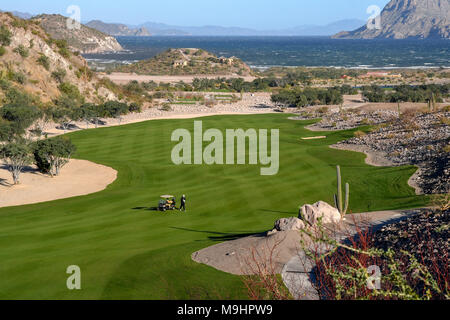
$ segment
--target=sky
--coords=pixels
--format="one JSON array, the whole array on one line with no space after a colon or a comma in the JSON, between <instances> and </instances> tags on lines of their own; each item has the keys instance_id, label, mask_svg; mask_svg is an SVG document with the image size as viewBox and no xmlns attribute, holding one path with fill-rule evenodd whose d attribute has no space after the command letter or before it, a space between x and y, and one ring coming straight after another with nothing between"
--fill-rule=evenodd
<instances>
[{"instance_id":1,"label":"sky","mask_svg":"<svg viewBox=\"0 0 450 320\"><path fill-rule=\"evenodd\" d=\"M212 0L60 0L0 0L0 9L4 11L19 11L33 14L46 13L56 13L68 15L67 8L72 5L79 6L81 13L81 21L86 22L96 19L104 21L137 25L149 21L184 26L218 25L228 27L233 26L263 30L272 29L278 29L310 24L323 25L343 19L354 19L367 20L370 15L366 13L368 6L377 5L382 9L390 0L228 0L224 1Z\"/></svg>"}]
</instances>

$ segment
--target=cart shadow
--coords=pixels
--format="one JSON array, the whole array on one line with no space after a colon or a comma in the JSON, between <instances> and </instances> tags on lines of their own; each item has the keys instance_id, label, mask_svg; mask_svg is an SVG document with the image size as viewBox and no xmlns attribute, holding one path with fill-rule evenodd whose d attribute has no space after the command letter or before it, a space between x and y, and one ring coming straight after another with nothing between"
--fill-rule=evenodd
<instances>
[{"instance_id":1,"label":"cart shadow","mask_svg":"<svg viewBox=\"0 0 450 320\"><path fill-rule=\"evenodd\" d=\"M134 207L136 208L132 208L132 210L149 211L159 211L157 207Z\"/></svg>"}]
</instances>

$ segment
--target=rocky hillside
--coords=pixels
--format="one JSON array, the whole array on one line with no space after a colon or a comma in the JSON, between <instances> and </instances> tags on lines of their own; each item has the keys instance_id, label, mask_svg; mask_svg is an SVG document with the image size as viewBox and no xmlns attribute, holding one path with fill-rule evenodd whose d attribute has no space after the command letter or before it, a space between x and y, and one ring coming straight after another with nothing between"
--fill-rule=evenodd
<instances>
[{"instance_id":1,"label":"rocky hillside","mask_svg":"<svg viewBox=\"0 0 450 320\"><path fill-rule=\"evenodd\" d=\"M66 42L52 39L35 20L23 20L6 13L0 13L0 105L17 98L17 95L25 95L32 98L36 103L48 103L60 98L63 92L71 91L72 95L76 94L87 101L96 102L107 100L116 100L116 96L109 90L101 86L95 76L86 66L86 61L80 56L70 51L67 47Z\"/></svg>"},{"instance_id":2,"label":"rocky hillside","mask_svg":"<svg viewBox=\"0 0 450 320\"><path fill-rule=\"evenodd\" d=\"M251 69L241 60L235 57L228 58L222 57L218 57L208 52L201 49L191 48L186 48L182 49L170 49L151 59L138 62L134 64L119 67L116 71L121 72L130 72L145 75L211 75L224 76L235 75L246 76L251 74Z\"/></svg>"},{"instance_id":3,"label":"rocky hillside","mask_svg":"<svg viewBox=\"0 0 450 320\"><path fill-rule=\"evenodd\" d=\"M450 0L391 0L381 13L381 29L368 29L366 25L352 32L345 31L337 34L333 38L352 39L362 39L385 38L399 39L412 38L441 38L450 39Z\"/></svg>"},{"instance_id":4,"label":"rocky hillside","mask_svg":"<svg viewBox=\"0 0 450 320\"><path fill-rule=\"evenodd\" d=\"M109 35L114 36L151 36L151 33L144 27L133 29L123 24L105 23L101 21L97 20L93 20L85 25L89 27Z\"/></svg>"},{"instance_id":5,"label":"rocky hillside","mask_svg":"<svg viewBox=\"0 0 450 320\"><path fill-rule=\"evenodd\" d=\"M73 51L78 51L81 53L98 53L112 51L122 51L123 49L114 37L83 25L77 30L67 28L67 21L69 18L59 15L41 15L33 17L32 21L38 22L51 37L55 39L65 39Z\"/></svg>"}]
</instances>

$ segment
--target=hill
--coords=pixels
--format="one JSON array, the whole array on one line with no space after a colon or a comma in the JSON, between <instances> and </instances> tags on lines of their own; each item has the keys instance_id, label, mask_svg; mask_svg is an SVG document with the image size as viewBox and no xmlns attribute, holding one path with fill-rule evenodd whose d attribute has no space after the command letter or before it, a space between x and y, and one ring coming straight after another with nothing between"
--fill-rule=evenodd
<instances>
[{"instance_id":1,"label":"hill","mask_svg":"<svg viewBox=\"0 0 450 320\"><path fill-rule=\"evenodd\" d=\"M219 76L236 75L246 76L251 74L251 69L246 64L236 57L227 58L221 57L220 58L204 50L195 48L184 48L182 49L170 49L151 59L140 61L134 64L119 67L116 71L121 72L127 72L145 75L215 75Z\"/></svg>"},{"instance_id":2,"label":"hill","mask_svg":"<svg viewBox=\"0 0 450 320\"><path fill-rule=\"evenodd\" d=\"M86 67L87 63L82 57L70 51L65 41L52 39L35 20L24 20L7 13L0 13L0 103L7 103L14 99L21 97L36 103L44 103L54 101L62 96L63 92L71 91L73 96L93 102L105 100L116 100L116 95L101 85L92 72Z\"/></svg>"},{"instance_id":3,"label":"hill","mask_svg":"<svg viewBox=\"0 0 450 320\"><path fill-rule=\"evenodd\" d=\"M123 49L114 37L111 36L94 29L88 27L82 24L79 29L71 29L67 28L67 22L68 18L61 15L48 15L44 14L32 18L32 21L37 21L52 38L60 40L66 40L68 44L73 51L78 51L81 53L98 53L112 51L122 51Z\"/></svg>"},{"instance_id":4,"label":"hill","mask_svg":"<svg viewBox=\"0 0 450 320\"><path fill-rule=\"evenodd\" d=\"M109 23L105 23L99 20L94 20L87 23L86 26L112 36L151 36L151 33L144 27L133 29L123 24Z\"/></svg>"},{"instance_id":5,"label":"hill","mask_svg":"<svg viewBox=\"0 0 450 320\"><path fill-rule=\"evenodd\" d=\"M391 0L381 13L381 29L369 29L366 25L354 31L348 32L344 31L335 35L334 38L341 39L362 39L385 38L401 39L410 38L439 38L450 39L450 0Z\"/></svg>"}]
</instances>

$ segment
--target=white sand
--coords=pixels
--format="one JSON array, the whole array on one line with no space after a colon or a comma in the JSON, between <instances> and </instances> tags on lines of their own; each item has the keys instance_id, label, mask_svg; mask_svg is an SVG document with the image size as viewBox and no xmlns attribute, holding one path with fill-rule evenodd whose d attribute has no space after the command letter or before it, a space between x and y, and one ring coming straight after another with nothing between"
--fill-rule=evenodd
<instances>
[{"instance_id":1,"label":"white sand","mask_svg":"<svg viewBox=\"0 0 450 320\"><path fill-rule=\"evenodd\" d=\"M52 178L49 176L41 174L34 168L30 168L20 175L21 185L12 185L12 181L11 174L3 168L0 169L0 207L5 207L39 203L61 199L91 194L101 191L116 180L117 176L117 171L108 167L83 160L71 160L62 170L60 176Z\"/></svg>"}]
</instances>

